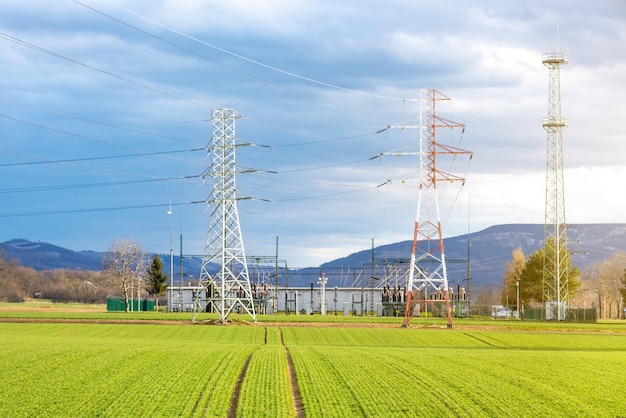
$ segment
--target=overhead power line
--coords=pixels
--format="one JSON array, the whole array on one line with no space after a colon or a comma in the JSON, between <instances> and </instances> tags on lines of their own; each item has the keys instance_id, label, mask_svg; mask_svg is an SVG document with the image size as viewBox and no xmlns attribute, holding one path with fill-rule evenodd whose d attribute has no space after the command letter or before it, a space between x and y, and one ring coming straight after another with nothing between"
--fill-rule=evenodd
<instances>
[{"instance_id":1,"label":"overhead power line","mask_svg":"<svg viewBox=\"0 0 626 418\"><path fill-rule=\"evenodd\" d=\"M396 97L377 94L349 88L330 83L325 82L276 67L234 52L202 40L193 36L156 21L113 2L106 0L102 0L111 5L136 17L171 32L226 54L239 59L284 75L311 83L338 90L360 95L384 99L401 101L405 99ZM76 0L74 2L111 18L112 17L82 3ZM119 22L119 19L113 19ZM171 44L169 41L166 42Z\"/></svg>"},{"instance_id":2,"label":"overhead power line","mask_svg":"<svg viewBox=\"0 0 626 418\"><path fill-rule=\"evenodd\" d=\"M1 98L0 101L11 104L39 111L57 115L97 125L144 135L184 142L197 143L199 144L200 142L187 139L174 137L153 132L148 132L130 128L117 125L80 117L75 115L65 113L26 104Z\"/></svg>"},{"instance_id":3,"label":"overhead power line","mask_svg":"<svg viewBox=\"0 0 626 418\"><path fill-rule=\"evenodd\" d=\"M178 150L155 152L138 153L134 154L121 155L77 158L71 159L63 159L51 160L37 159L39 161L34 161L14 163L8 163L0 164L0 167L25 166L28 165L57 164L85 161L102 160L128 158L146 156L162 155L169 154L198 151L204 149L192 149L190 150ZM36 159L36 157L25 156L17 154L0 151L0 154L23 158Z\"/></svg>"},{"instance_id":4,"label":"overhead power line","mask_svg":"<svg viewBox=\"0 0 626 418\"><path fill-rule=\"evenodd\" d=\"M187 205L183 203L169 203L148 204L144 205L126 206L99 208L70 209L62 210L37 211L29 212L0 213L0 218L24 217L37 216L84 213L98 212L111 211L130 210L152 208L163 207L180 206Z\"/></svg>"},{"instance_id":5,"label":"overhead power line","mask_svg":"<svg viewBox=\"0 0 626 418\"><path fill-rule=\"evenodd\" d=\"M113 186L147 183L186 180L202 177L199 175L192 176L178 177L154 179L134 180L109 182L78 184L55 185L47 186L41 186L18 188L12 188L0 189L0 194L22 193L27 192L34 192L45 191L60 190L84 188L89 188Z\"/></svg>"},{"instance_id":6,"label":"overhead power line","mask_svg":"<svg viewBox=\"0 0 626 418\"><path fill-rule=\"evenodd\" d=\"M211 108L211 107L202 103L186 98L184 94L167 90L150 84L128 78L102 69L63 55L38 46L2 32L0 32L0 38L13 42L19 45L27 47L32 49L73 63L90 69L115 78L134 85L163 94L170 97L185 101L192 104L205 108Z\"/></svg>"},{"instance_id":7,"label":"overhead power line","mask_svg":"<svg viewBox=\"0 0 626 418\"><path fill-rule=\"evenodd\" d=\"M279 89L304 97L334 105L338 107L346 107L340 104L321 97L317 97L294 89L282 84L278 84L241 69L233 67L213 59L170 41L140 28L95 8L85 4L77 0L73 0L75 3L118 23L159 41L204 60L220 66L227 69L252 78ZM215 47L205 42L185 34L182 32L167 27L149 19L137 13L126 9L116 4L110 3L110 4L127 12L180 35L187 37L206 46ZM228 51L220 48L219 50ZM234 55L241 57L237 54Z\"/></svg>"}]
</instances>

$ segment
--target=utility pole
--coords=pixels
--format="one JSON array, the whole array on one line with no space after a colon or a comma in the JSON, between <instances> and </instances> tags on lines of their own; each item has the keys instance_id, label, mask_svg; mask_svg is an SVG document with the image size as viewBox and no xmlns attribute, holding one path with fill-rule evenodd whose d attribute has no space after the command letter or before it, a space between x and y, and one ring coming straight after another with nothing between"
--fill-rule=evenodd
<instances>
[{"instance_id":1,"label":"utility pole","mask_svg":"<svg viewBox=\"0 0 626 418\"><path fill-rule=\"evenodd\" d=\"M326 286L328 278L324 275L326 274L322 272L319 278L318 279L318 283L320 286L320 315L326 315Z\"/></svg>"},{"instance_id":2,"label":"utility pole","mask_svg":"<svg viewBox=\"0 0 626 418\"><path fill-rule=\"evenodd\" d=\"M170 206L167 213L169 217L170 222L169 241L169 263L170 267L169 271L170 277L170 311L174 311L174 287L173 264L173 252L172 229L172 219L173 211L172 213L171 201Z\"/></svg>"},{"instance_id":3,"label":"utility pole","mask_svg":"<svg viewBox=\"0 0 626 418\"><path fill-rule=\"evenodd\" d=\"M470 255L471 257L471 242L470 233L468 230L467 251L467 278L466 301L466 309L467 307L466 317L469 318L471 313L471 268Z\"/></svg>"},{"instance_id":4,"label":"utility pole","mask_svg":"<svg viewBox=\"0 0 626 418\"><path fill-rule=\"evenodd\" d=\"M236 148L245 144L238 143L235 134L235 119L241 117L232 109L217 109L212 111L212 140L208 150L212 156L212 164L202 177L211 177L213 183L211 196L208 201L210 209L209 225L192 321L196 319L197 315L210 307L219 313L221 322L225 322L232 311L238 309L248 314L256 323L256 318L237 207L237 201L241 199L236 195L235 177L239 172L236 163ZM220 268L216 274L210 273L211 264L219 264Z\"/></svg>"},{"instance_id":5,"label":"utility pole","mask_svg":"<svg viewBox=\"0 0 626 418\"><path fill-rule=\"evenodd\" d=\"M545 211L544 233L543 290L544 306L547 320L549 311L548 305L556 304L556 319L560 321L565 319L565 309L569 304L569 267L568 263L569 257L567 242L567 232L565 216L564 167L562 135L567 126L567 119L561 115L560 79L560 67L568 63L566 52L558 52L558 41L555 51L542 54L542 62L549 70L548 116L543 118L542 123L547 135L546 182Z\"/></svg>"}]
</instances>

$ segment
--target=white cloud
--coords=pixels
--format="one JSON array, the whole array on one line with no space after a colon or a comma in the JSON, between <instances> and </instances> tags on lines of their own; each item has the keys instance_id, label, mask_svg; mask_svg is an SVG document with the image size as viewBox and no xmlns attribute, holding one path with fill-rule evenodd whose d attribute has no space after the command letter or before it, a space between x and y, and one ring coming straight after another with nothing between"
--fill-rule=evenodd
<instances>
[{"instance_id":1,"label":"white cloud","mask_svg":"<svg viewBox=\"0 0 626 418\"><path fill-rule=\"evenodd\" d=\"M450 193L442 197L445 236L466 233L469 221L475 231L499 223L544 221L546 134L540 123L547 112L548 71L541 63L541 53L555 47L558 23L561 47L568 48L570 63L561 70L562 109L570 124L564 135L568 221L575 222L619 222L625 201L620 188L624 173L621 115L625 114L626 63L624 7L617 1L492 2L415 2L411 1L315 2L277 0L220 2L210 1L87 1L88 5L203 56L190 54L71 2L8 2L0 23L1 31L119 75L184 95L180 100L0 39L3 97L27 106L0 102L0 114L116 144L110 146L2 118L0 132L11 138L0 156L0 168L9 188L45 183L58 184L197 175L209 165L206 151L169 156L115 159L45 166L7 166L9 162L119 155L134 150L147 152L202 147L210 142L210 108L233 107L248 118L236 121L241 140L272 146L242 149L238 155L240 165L279 173L249 175L236 181L241 194L274 201L243 201L240 207L245 242L250 251L273 254L274 236L280 236L281 250L291 266L313 265L369 247L372 237L380 245L411 238L416 206L416 159L389 156L369 161L370 156L417 145L417 131L382 128L416 120L419 111L415 102L403 101L421 88L436 88L453 100L441 109L440 115L466 125L465 135L440 133L440 141L475 151L462 194ZM41 210L196 201L207 198L210 187L173 181L121 188L99 188L87 191L60 190L42 195L23 193L8 198L4 212L28 212L35 203ZM167 252L169 219L158 209L75 215L81 231L75 240L82 248L105 249L116 236L131 233L153 250ZM0 228L0 236L72 241L57 225L68 225L66 216L18 218ZM208 212L199 205L183 206L185 249L191 253L202 252L208 221ZM152 135L93 124L35 109L39 107L138 131L151 131ZM204 42L198 42L127 13L114 3ZM466 164L460 158L452 169L465 176ZM246 56L247 60L220 51L207 44Z\"/></svg>"}]
</instances>

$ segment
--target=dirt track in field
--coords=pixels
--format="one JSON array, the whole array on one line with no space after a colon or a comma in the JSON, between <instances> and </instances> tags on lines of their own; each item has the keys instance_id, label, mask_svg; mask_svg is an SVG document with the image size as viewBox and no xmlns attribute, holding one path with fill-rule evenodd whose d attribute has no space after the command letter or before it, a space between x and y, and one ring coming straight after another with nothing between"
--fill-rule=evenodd
<instances>
[{"instance_id":1,"label":"dirt track in field","mask_svg":"<svg viewBox=\"0 0 626 418\"><path fill-rule=\"evenodd\" d=\"M280 333L280 340L282 345L285 352L287 364L291 394L293 402L294 408L294 412L296 417L301 418L305 417L303 404L295 370L289 350L285 344L283 338L282 329L279 329Z\"/></svg>"}]
</instances>

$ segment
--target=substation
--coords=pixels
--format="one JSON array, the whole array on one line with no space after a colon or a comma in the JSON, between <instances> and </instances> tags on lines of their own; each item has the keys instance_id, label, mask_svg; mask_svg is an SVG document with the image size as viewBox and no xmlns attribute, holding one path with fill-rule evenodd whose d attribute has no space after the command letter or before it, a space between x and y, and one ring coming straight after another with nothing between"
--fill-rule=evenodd
<instances>
[{"instance_id":1,"label":"substation","mask_svg":"<svg viewBox=\"0 0 626 418\"><path fill-rule=\"evenodd\" d=\"M305 287L289 286L287 263L282 271L278 267L278 237L275 258L275 272L262 280L251 279L248 266L255 264L245 254L237 207L236 176L247 172L236 165L236 148L252 144L239 141L235 133L235 120L241 117L234 109L214 109L211 114L212 138L207 148L212 163L203 175L212 179L213 185L207 200L210 216L206 243L199 278L194 285L174 287L172 282L168 294L168 310L193 312L192 323L203 313L218 313L223 323L232 312L248 315L256 322L256 314L272 314L280 312L291 315L368 315L404 317L403 327L408 327L411 318L423 315L446 317L448 328L453 328L452 317L469 315L469 298L465 289L459 286L455 289L449 286L443 239L439 184L464 183L466 179L440 169L437 161L445 156L472 156L472 152L445 144L437 137L439 128L448 131L461 130L461 139L466 126L439 116L437 110L451 99L434 89L420 90L414 101L419 103L418 123L384 127L379 133L391 129L417 129L416 151L406 155L418 155L419 186L416 191L417 209L413 227L413 243L410 258L406 259L400 274L393 281L387 276L379 280L373 264L368 287L363 276L359 286L329 286L327 277L321 272L316 281ZM568 122L561 114L559 68L567 62L567 55L558 51L542 55L542 63L549 68L549 116L543 119L543 126L548 134L546 185L545 242L553 244L546 249L544 264L551 275L544 277L544 289L549 289L542 302L545 307L556 305L556 320L565 320L563 307L569 305L566 232L563 175L562 133ZM388 155L403 155L397 151L376 155L373 159ZM468 247L468 263L467 282L469 288L470 272ZM266 263L273 257L264 257Z\"/></svg>"},{"instance_id":2,"label":"substation","mask_svg":"<svg viewBox=\"0 0 626 418\"><path fill-rule=\"evenodd\" d=\"M257 285L253 284L251 298L255 314L318 315L366 316L405 317L407 294L405 287L362 288L346 287L322 287L317 284L306 287L280 287L278 290L266 284ZM200 306L204 307L204 312L217 312L210 303L211 298L220 298L219 292L211 287L207 289L196 286L178 286L168 293L168 307L173 312L192 312ZM415 316L441 316L441 312L445 312L445 300L442 291L428 296L422 294L421 299L429 299L431 303L416 307ZM456 293L451 293L450 302L453 317L467 317L469 307L464 288L459 287ZM242 302L237 302L231 311L244 315L247 311ZM238 297L243 298L242 289Z\"/></svg>"},{"instance_id":3,"label":"substation","mask_svg":"<svg viewBox=\"0 0 626 418\"><path fill-rule=\"evenodd\" d=\"M451 100L433 88L420 91L412 101L419 103L419 122L414 125L387 126L380 131L391 129L414 129L418 131L417 139L413 145L419 152L407 151L407 155L419 155L420 184L417 193L417 212L414 222L412 251L396 281L377 278L373 264L368 287L364 276L360 278L361 287L329 286L327 277L321 271L316 284L312 281L309 287L293 287L288 284L288 269L278 270L278 236L275 257L259 257L256 262L268 263L271 259L275 264L275 273L265 281L253 280L248 269L254 265L254 258L246 257L237 206L242 197L237 194L236 175L248 172L239 168L236 162L236 148L252 144L239 141L235 132L235 120L241 117L234 109L213 109L211 118L212 136L207 149L212 163L203 175L212 179L212 187L207 200L210 215L207 236L199 278L194 285L176 287L171 283L168 295L168 309L193 312L192 322L198 321L203 313L218 313L221 321L225 323L232 312L250 316L254 322L257 314L270 314L280 312L297 315L310 314L404 316L403 326L407 327L412 317L431 314L446 317L448 328L452 328L452 316L469 312L465 290L459 287L456 293L449 288L443 244L442 224L440 215L438 183L463 183L465 179L437 169L437 159L443 156L473 155L470 151L447 145L436 139L438 129L443 128L450 132L458 128L464 132L465 125L437 116L437 107ZM382 153L371 158L380 158L387 153ZM398 152L387 154L397 156Z\"/></svg>"},{"instance_id":4,"label":"substation","mask_svg":"<svg viewBox=\"0 0 626 418\"><path fill-rule=\"evenodd\" d=\"M466 126L442 117L437 110L451 99L434 89L419 90L416 98L405 100L419 102L419 114L414 124L384 126L377 134L392 129L419 131L413 146L417 151L379 153L369 159L374 160L386 155L418 155L419 186L416 190L417 210L413 225L412 251L406 258L396 260L394 275L389 274L388 266L375 262L372 253L371 277L365 277L365 266L346 266L347 269L361 269L359 280L346 281L338 274L330 273L331 281L320 270L318 278L314 268L288 270L286 261L278 259L278 236L275 256L246 256L236 202L251 198L239 196L235 185L237 175L252 172L236 165L236 148L253 144L239 141L235 133L235 120L242 117L233 109L214 109L211 116L212 136L207 148L212 163L201 176L212 179L212 187L206 201L210 215L207 237L203 255L197 256L182 255L182 234L180 260L186 257L202 258L202 265L199 276L183 274L182 263L177 287L174 283L171 216L170 221L170 280L167 293L167 310L173 312L193 312L192 323L203 313L218 313L221 321L226 321L231 312L248 315L256 322L256 314L372 316L391 316L404 317L403 326L407 327L412 317L437 316L447 319L449 329L453 327L452 318L469 316L471 286L469 233L467 260L446 260L444 249L439 184L464 183L465 179L449 172L442 171L438 162L442 157L468 156L470 161L473 153L444 143L438 136L438 130L452 131L461 130L461 140ZM541 120L547 135L546 175L546 194L544 218L544 271L540 307L525 309L523 315L529 319L588 322L596 319L595 309L579 309L570 307L567 224L565 217L564 166L562 136L568 125L567 118L561 114L560 68L568 63L567 53L559 51L558 44L555 51L542 54L542 64L549 69L548 115ZM467 276L454 281L466 285L449 286L447 263L467 263ZM492 305L491 317L520 317L519 302L517 312L512 313L508 306ZM152 310L133 298L131 289L130 310ZM515 286L519 298L519 275L505 279L506 288ZM111 300L108 310L120 310L124 307L120 300ZM306 278L288 283L291 272ZM192 276L192 280L183 285L183 278Z\"/></svg>"}]
</instances>

